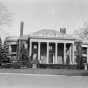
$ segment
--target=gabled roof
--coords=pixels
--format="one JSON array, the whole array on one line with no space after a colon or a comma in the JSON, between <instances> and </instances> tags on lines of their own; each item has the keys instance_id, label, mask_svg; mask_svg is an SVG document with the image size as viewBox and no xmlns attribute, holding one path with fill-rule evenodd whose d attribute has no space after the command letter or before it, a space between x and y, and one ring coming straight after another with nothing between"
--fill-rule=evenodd
<instances>
[{"instance_id":1,"label":"gabled roof","mask_svg":"<svg viewBox=\"0 0 88 88\"><path fill-rule=\"evenodd\" d=\"M33 38L49 38L62 39L72 39L70 40L77 39L72 35L68 34L59 32L59 31L54 30L50 29L42 29L44 30L40 30L31 34L30 37Z\"/></svg>"}]
</instances>

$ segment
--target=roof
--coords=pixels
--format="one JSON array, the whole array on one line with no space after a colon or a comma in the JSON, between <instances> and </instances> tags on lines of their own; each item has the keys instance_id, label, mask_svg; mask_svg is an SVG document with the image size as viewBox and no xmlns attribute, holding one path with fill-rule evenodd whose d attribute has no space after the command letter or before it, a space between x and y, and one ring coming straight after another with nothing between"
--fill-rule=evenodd
<instances>
[{"instance_id":1,"label":"roof","mask_svg":"<svg viewBox=\"0 0 88 88\"><path fill-rule=\"evenodd\" d=\"M7 37L6 37L5 41L17 41L18 39L18 37L16 36L9 36Z\"/></svg>"},{"instance_id":2,"label":"roof","mask_svg":"<svg viewBox=\"0 0 88 88\"><path fill-rule=\"evenodd\" d=\"M12 42L16 41L20 39L21 40L27 40L29 36L28 35L24 35L23 37L14 36L10 36L6 37L5 41L11 41Z\"/></svg>"},{"instance_id":3,"label":"roof","mask_svg":"<svg viewBox=\"0 0 88 88\"><path fill-rule=\"evenodd\" d=\"M6 37L6 41L17 41L18 39L23 40L27 40L29 38L38 38L39 39L40 38L45 39L43 38L47 39L46 38L51 39L55 39L59 40L57 39L66 40L73 40L78 41L76 42L82 41L80 37L78 35L70 34L62 33L56 30L48 29L43 29L36 32L31 33L33 34L27 35L22 36L24 37L10 36Z\"/></svg>"},{"instance_id":4,"label":"roof","mask_svg":"<svg viewBox=\"0 0 88 88\"><path fill-rule=\"evenodd\" d=\"M33 38L49 38L62 39L72 39L70 40L77 39L72 35L68 34L59 32L59 31L54 30L50 29L42 29L44 30L40 30L31 34L30 37Z\"/></svg>"}]
</instances>

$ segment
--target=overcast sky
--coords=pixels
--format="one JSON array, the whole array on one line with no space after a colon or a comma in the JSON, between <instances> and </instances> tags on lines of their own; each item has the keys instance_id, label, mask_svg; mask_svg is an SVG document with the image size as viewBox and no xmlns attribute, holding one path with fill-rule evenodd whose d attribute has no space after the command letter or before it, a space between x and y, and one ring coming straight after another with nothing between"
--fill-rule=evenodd
<instances>
[{"instance_id":1,"label":"overcast sky","mask_svg":"<svg viewBox=\"0 0 88 88\"><path fill-rule=\"evenodd\" d=\"M37 30L44 29L50 29L59 30L60 27L66 27L68 33L72 33L74 29L75 30L76 30L80 28L83 24L83 23L88 21L88 0L0 0L6 7L7 5L8 10L13 14L13 21L11 26L5 28L4 30L10 34L11 35L19 35L19 31L20 27L19 27L21 19L23 22L24 20L24 34L30 34L30 32L39 31Z\"/></svg>"}]
</instances>

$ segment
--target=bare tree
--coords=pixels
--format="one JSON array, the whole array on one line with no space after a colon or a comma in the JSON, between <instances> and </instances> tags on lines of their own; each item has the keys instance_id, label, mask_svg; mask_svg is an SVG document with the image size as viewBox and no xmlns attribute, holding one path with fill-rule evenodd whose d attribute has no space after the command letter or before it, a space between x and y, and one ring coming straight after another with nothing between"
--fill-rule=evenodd
<instances>
[{"instance_id":1,"label":"bare tree","mask_svg":"<svg viewBox=\"0 0 88 88\"><path fill-rule=\"evenodd\" d=\"M78 29L79 30L74 31L74 35L75 34L79 35L79 38L84 39L88 39L88 23L86 22L84 22L83 27Z\"/></svg>"},{"instance_id":2,"label":"bare tree","mask_svg":"<svg viewBox=\"0 0 88 88\"><path fill-rule=\"evenodd\" d=\"M2 33L7 34L2 27L6 25L9 26L7 25L11 25L10 24L12 20L11 21L12 17L11 19L11 12L10 14L7 8L1 1L0 3L0 36L1 37L2 34L4 34ZM2 41L1 40L3 39L0 38L0 59L0 64L3 62L7 61L7 45L4 43L2 46ZM3 48L3 46L4 46L4 47Z\"/></svg>"},{"instance_id":3,"label":"bare tree","mask_svg":"<svg viewBox=\"0 0 88 88\"><path fill-rule=\"evenodd\" d=\"M9 32L4 29L6 27L10 27L12 24L12 22L13 14L9 12L8 8L1 2L0 3L0 36L2 39L2 43L3 41L4 40L6 36L11 35L8 33Z\"/></svg>"},{"instance_id":4,"label":"bare tree","mask_svg":"<svg viewBox=\"0 0 88 88\"><path fill-rule=\"evenodd\" d=\"M79 29L75 31L75 35L76 33L82 41L85 41L86 40L87 42L88 38L88 23L86 22L85 21L83 25L81 29L80 27ZM77 47L77 59L76 59L78 64L78 68L83 68L84 66L85 61L83 60L82 55L82 46L81 48L82 42L78 42Z\"/></svg>"},{"instance_id":5,"label":"bare tree","mask_svg":"<svg viewBox=\"0 0 88 88\"><path fill-rule=\"evenodd\" d=\"M1 2L0 3L0 25L5 25L3 24L9 25L11 21L11 13L9 12L7 7Z\"/></svg>"}]
</instances>

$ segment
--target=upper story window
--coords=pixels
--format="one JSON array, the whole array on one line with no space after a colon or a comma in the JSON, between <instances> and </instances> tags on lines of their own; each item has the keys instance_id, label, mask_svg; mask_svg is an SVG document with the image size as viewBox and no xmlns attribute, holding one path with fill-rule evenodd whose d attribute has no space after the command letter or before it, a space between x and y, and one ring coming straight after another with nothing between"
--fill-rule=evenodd
<instances>
[{"instance_id":1,"label":"upper story window","mask_svg":"<svg viewBox=\"0 0 88 88\"><path fill-rule=\"evenodd\" d=\"M87 54L87 48L86 47L82 47L82 52L83 54Z\"/></svg>"},{"instance_id":2,"label":"upper story window","mask_svg":"<svg viewBox=\"0 0 88 88\"><path fill-rule=\"evenodd\" d=\"M16 52L17 48L17 45L11 45L12 50L11 48L12 52Z\"/></svg>"}]
</instances>

